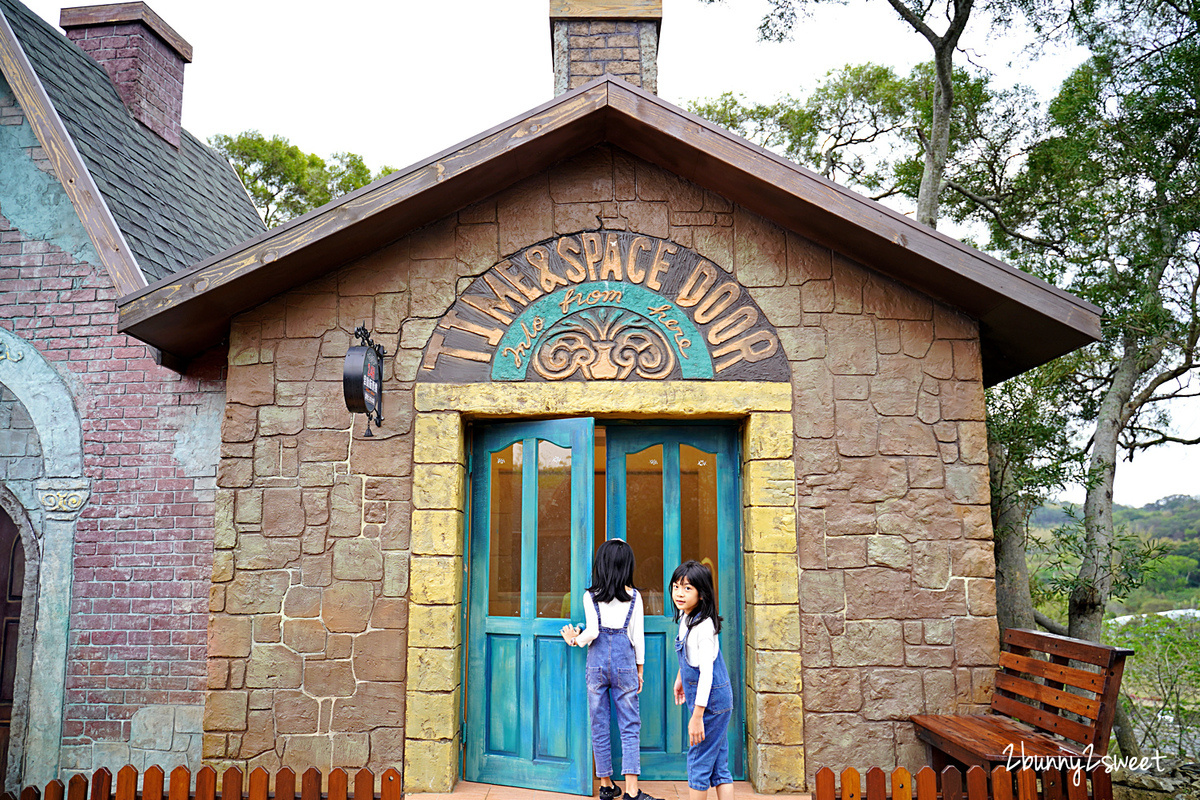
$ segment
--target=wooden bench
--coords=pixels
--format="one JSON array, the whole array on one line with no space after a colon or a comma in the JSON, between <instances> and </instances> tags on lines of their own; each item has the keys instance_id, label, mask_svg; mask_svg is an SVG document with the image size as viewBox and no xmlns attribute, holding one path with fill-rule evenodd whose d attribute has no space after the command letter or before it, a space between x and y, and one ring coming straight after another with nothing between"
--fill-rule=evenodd
<instances>
[{"instance_id":1,"label":"wooden bench","mask_svg":"<svg viewBox=\"0 0 1200 800\"><path fill-rule=\"evenodd\" d=\"M1030 630L1010 629L1005 633L990 713L981 715L920 715L912 717L918 737L930 745L934 769L939 771L947 765L980 766L986 770L1011 764L1010 757L1065 758L1095 763L1107 752L1125 660L1133 651Z\"/></svg>"}]
</instances>

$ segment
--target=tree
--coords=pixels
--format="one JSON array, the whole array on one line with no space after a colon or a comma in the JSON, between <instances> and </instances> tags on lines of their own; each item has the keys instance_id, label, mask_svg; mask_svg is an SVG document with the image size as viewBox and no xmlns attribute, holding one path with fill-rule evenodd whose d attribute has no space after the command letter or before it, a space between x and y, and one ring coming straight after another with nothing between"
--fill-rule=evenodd
<instances>
[{"instance_id":1,"label":"tree","mask_svg":"<svg viewBox=\"0 0 1200 800\"><path fill-rule=\"evenodd\" d=\"M273 227L303 214L392 172L393 168L385 167L373 175L360 156L347 152L333 154L328 162L315 154L306 154L282 136L267 137L254 129L233 137L219 133L208 141L211 146L228 159L239 176L268 227Z\"/></svg>"},{"instance_id":2,"label":"tree","mask_svg":"<svg viewBox=\"0 0 1200 800\"><path fill-rule=\"evenodd\" d=\"M1028 565L1029 517L1055 493L1083 477L1083 455L1075 445L1071 420L1057 390L1064 364L1060 362L1042 366L987 390L990 486L993 533L995 546L997 618L1002 635L1007 628L1032 628L1039 622L1032 598Z\"/></svg>"},{"instance_id":3,"label":"tree","mask_svg":"<svg viewBox=\"0 0 1200 800\"><path fill-rule=\"evenodd\" d=\"M1083 545L1069 600L1069 633L1074 636L1098 641L1105 608L1124 565L1113 522L1112 495L1119 450L1131 457L1139 451L1166 441L1184 441L1171 433L1164 402L1190 393L1186 384L1196 368L1196 347L1200 324L1196 300L1200 282L1200 168L1195 157L1200 140L1200 83L1200 51L1194 34L1167 44L1164 29L1178 31L1177 13L1164 4L1132 12L1115 8L1128 27L1112 28L1094 19L1081 27L1096 55L1072 75L1049 108L1049 134L1032 149L998 205L1009 213L1007 220L991 214L996 244L1005 246L1014 260L1104 309L1103 340L1079 354L1075 369L1065 372L1060 387L1085 431L1089 481L1082 516ZM1142 30L1141 39L1130 36L1134 28Z\"/></svg>"},{"instance_id":4,"label":"tree","mask_svg":"<svg viewBox=\"0 0 1200 800\"><path fill-rule=\"evenodd\" d=\"M890 68L874 64L850 65L828 72L807 97L785 97L773 103L755 103L728 92L713 99L689 103L689 109L767 148L877 200L902 197L917 203L924 169L924 130L928 129L933 114L932 87L933 64L919 64L903 77ZM995 90L988 75L955 68L953 78L957 101L950 119L952 133L943 174L948 183L992 151L1010 149L1018 131L1027 129L1033 105L1026 89ZM949 211L957 218L963 216L964 201L953 195L948 198Z\"/></svg>"},{"instance_id":5,"label":"tree","mask_svg":"<svg viewBox=\"0 0 1200 800\"><path fill-rule=\"evenodd\" d=\"M953 56L972 12L974 0L944 0L943 4L915 2L911 0L886 0L893 12L928 42L933 51L933 76L928 127L917 130L923 150L922 167L917 199L916 219L923 224L936 228L938 221L944 174L949 153L951 134L951 114L955 104ZM781 41L790 37L799 16L808 5L823 0L770 0L770 8L760 24L759 37L766 41ZM939 15L947 19L944 32L938 33L933 27ZM716 0L701 0L710 3Z\"/></svg>"}]
</instances>

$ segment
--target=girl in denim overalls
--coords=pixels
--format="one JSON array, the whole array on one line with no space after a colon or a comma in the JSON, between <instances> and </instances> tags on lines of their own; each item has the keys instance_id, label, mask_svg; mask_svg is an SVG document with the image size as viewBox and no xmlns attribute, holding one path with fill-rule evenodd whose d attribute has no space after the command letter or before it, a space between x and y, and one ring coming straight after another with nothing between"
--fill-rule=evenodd
<instances>
[{"instance_id":1,"label":"girl in denim overalls","mask_svg":"<svg viewBox=\"0 0 1200 800\"><path fill-rule=\"evenodd\" d=\"M729 675L720 651L718 636L721 619L718 615L711 572L708 567L695 561L686 561L676 569L671 580L671 593L680 627L675 646L679 662L679 673L673 686L676 705L687 703L689 709L687 771L690 800L703 800L710 786L715 787L718 800L732 800L734 795L726 732L732 715L733 699Z\"/></svg>"},{"instance_id":2,"label":"girl in denim overalls","mask_svg":"<svg viewBox=\"0 0 1200 800\"><path fill-rule=\"evenodd\" d=\"M640 769L640 713L638 699L643 683L644 641L644 615L641 597L633 586L635 561L632 549L624 540L615 539L604 542L594 556L592 584L583 595L586 624L582 632L569 624L560 631L569 645L588 647L587 662L588 700L596 774L601 784L599 792L601 800L615 800L621 791L612 781L609 705L610 694L615 705L622 746L622 765L626 781L625 800L656 800L637 788Z\"/></svg>"}]
</instances>

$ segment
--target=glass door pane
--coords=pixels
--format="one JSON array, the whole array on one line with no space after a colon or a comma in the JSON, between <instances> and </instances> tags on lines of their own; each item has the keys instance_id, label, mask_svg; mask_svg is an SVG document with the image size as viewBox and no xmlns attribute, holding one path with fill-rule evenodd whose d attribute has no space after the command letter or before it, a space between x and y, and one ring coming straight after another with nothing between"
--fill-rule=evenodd
<instances>
[{"instance_id":1,"label":"glass door pane","mask_svg":"<svg viewBox=\"0 0 1200 800\"><path fill-rule=\"evenodd\" d=\"M571 450L547 441L538 441L537 541L537 617L570 618L571 560Z\"/></svg>"},{"instance_id":2,"label":"glass door pane","mask_svg":"<svg viewBox=\"0 0 1200 800\"><path fill-rule=\"evenodd\" d=\"M626 493L625 537L635 548L636 559L635 584L642 590L645 615L660 615L664 612L663 589L663 446L659 444L625 456Z\"/></svg>"},{"instance_id":3,"label":"glass door pane","mask_svg":"<svg viewBox=\"0 0 1200 800\"><path fill-rule=\"evenodd\" d=\"M680 561L695 560L708 566L713 574L715 593L720 597L719 584L717 490L717 462L716 453L707 452L687 444L680 444Z\"/></svg>"},{"instance_id":4,"label":"glass door pane","mask_svg":"<svg viewBox=\"0 0 1200 800\"><path fill-rule=\"evenodd\" d=\"M522 442L515 442L506 448L490 455L491 469L489 584L488 615L515 617L520 616L520 597L522 550L521 531L523 448Z\"/></svg>"}]
</instances>

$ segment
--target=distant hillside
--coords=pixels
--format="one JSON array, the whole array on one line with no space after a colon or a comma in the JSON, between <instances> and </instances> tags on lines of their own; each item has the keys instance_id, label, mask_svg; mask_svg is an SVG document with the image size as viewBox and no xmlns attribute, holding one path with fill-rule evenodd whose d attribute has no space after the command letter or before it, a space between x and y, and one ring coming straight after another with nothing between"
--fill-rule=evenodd
<instances>
[{"instance_id":1,"label":"distant hillside","mask_svg":"<svg viewBox=\"0 0 1200 800\"><path fill-rule=\"evenodd\" d=\"M1114 522L1118 528L1124 528L1142 537L1168 540L1174 545L1170 553L1156 563L1143 584L1124 598L1110 602L1108 610L1110 614L1150 613L1172 609L1200 607L1200 497L1173 495L1138 508L1114 505ZM1069 522L1069 504L1050 503L1035 511L1030 522L1035 537L1046 538L1051 530Z\"/></svg>"},{"instance_id":2,"label":"distant hillside","mask_svg":"<svg viewBox=\"0 0 1200 800\"><path fill-rule=\"evenodd\" d=\"M1125 526L1131 531L1151 537L1183 541L1200 538L1200 497L1181 495L1172 495L1138 508L1114 504L1114 522L1118 527ZM1066 510L1069 504L1050 503L1035 511L1031 518L1031 527L1052 529L1070 521Z\"/></svg>"}]
</instances>

